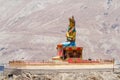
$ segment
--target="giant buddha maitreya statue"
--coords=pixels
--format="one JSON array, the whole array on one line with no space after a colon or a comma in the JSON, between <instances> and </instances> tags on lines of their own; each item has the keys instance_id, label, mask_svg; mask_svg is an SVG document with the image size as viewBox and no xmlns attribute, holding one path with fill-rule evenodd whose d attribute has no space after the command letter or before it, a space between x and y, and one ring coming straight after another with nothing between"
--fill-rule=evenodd
<instances>
[{"instance_id":1,"label":"giant buddha maitreya statue","mask_svg":"<svg viewBox=\"0 0 120 80\"><path fill-rule=\"evenodd\" d=\"M63 55L63 48L71 46L76 46L75 39L76 41L76 35L75 22L74 17L73 15L70 19L69 17L69 23L68 28L66 34L66 40L67 38L66 42L61 43L57 45L58 55L59 57Z\"/></svg>"}]
</instances>

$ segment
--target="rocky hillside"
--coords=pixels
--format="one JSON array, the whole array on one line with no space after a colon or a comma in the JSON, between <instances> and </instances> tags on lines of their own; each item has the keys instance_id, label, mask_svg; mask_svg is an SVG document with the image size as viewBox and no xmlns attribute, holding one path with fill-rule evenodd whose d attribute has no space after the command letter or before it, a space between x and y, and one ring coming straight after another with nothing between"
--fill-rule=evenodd
<instances>
[{"instance_id":1,"label":"rocky hillside","mask_svg":"<svg viewBox=\"0 0 120 80\"><path fill-rule=\"evenodd\" d=\"M96 58L100 59L102 58L106 59L111 58L116 58L117 62L120 58L120 46L120 13L120 0L0 0L0 62L7 62L10 60L41 60L45 59L47 60L52 57L56 55L56 46L57 44L65 41L65 34L68 24L68 18L74 15L76 21L77 37L77 46L81 46L84 47L84 58L91 58L95 59Z\"/></svg>"},{"instance_id":2,"label":"rocky hillside","mask_svg":"<svg viewBox=\"0 0 120 80\"><path fill-rule=\"evenodd\" d=\"M120 80L120 73L106 72L74 72L68 73L64 72L58 73L60 72L51 72L47 73L33 74L28 72L24 72L20 75L16 75L10 76L11 74L9 76L5 76L1 79L6 80Z\"/></svg>"}]
</instances>

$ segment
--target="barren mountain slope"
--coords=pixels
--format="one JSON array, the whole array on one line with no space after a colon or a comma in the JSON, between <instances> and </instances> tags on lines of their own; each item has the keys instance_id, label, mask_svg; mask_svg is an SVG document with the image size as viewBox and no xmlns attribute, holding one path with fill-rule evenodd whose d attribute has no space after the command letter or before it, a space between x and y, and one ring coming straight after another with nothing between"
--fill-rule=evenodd
<instances>
[{"instance_id":1,"label":"barren mountain slope","mask_svg":"<svg viewBox=\"0 0 120 80\"><path fill-rule=\"evenodd\" d=\"M68 18L74 15L76 22L77 36L76 43L77 41L77 46L81 46L84 47L84 58L94 58L92 59L101 58L116 58L117 61L120 57L120 20L120 0L58 0L6 0L0 0L0 62L7 62L10 60L41 60L46 59L44 60L49 60L51 57L56 55L56 46L57 44L65 41L66 40L65 35L66 29L67 31L68 22Z\"/></svg>"}]
</instances>

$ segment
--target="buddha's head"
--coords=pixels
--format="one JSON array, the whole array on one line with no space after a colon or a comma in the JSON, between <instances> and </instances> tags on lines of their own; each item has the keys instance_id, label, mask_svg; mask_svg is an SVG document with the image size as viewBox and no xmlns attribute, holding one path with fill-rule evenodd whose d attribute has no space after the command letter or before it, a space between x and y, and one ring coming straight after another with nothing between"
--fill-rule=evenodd
<instances>
[{"instance_id":1,"label":"buddha's head","mask_svg":"<svg viewBox=\"0 0 120 80\"><path fill-rule=\"evenodd\" d=\"M74 27L75 26L75 22L74 17L73 15L72 18L69 18L69 27Z\"/></svg>"}]
</instances>

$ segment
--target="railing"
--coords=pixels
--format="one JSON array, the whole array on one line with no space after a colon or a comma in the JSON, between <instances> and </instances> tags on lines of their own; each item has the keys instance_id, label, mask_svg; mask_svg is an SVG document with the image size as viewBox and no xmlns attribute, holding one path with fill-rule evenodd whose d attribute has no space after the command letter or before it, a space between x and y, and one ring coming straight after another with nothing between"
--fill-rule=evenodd
<instances>
[{"instance_id":1,"label":"railing","mask_svg":"<svg viewBox=\"0 0 120 80\"><path fill-rule=\"evenodd\" d=\"M113 60L93 60L95 61L89 60L75 59L69 59L66 61L57 61L59 62L51 61L29 61L31 60L27 61L22 61L18 60L14 61L9 61L9 66L12 66L10 67L15 66L38 66L51 65L64 65L62 64L66 65L77 64L84 64L82 63L91 64L97 64L95 63L102 64L107 64L105 63L109 64L107 63L113 63Z\"/></svg>"}]
</instances>

